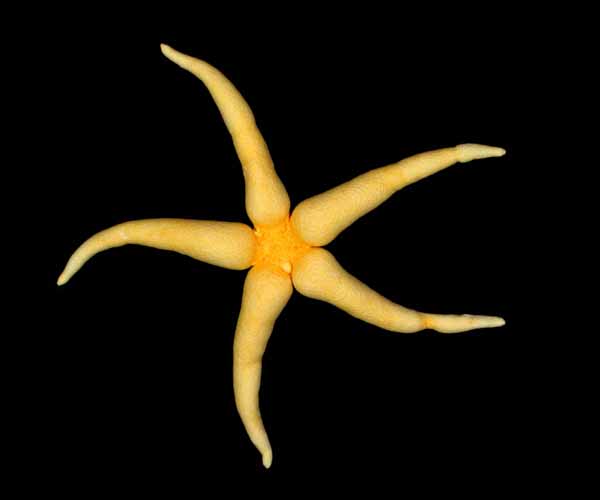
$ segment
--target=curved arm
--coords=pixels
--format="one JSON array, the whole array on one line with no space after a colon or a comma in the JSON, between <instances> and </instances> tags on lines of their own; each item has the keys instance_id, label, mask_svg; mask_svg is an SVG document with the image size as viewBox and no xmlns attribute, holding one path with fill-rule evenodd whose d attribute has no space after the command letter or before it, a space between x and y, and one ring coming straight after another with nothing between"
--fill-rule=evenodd
<instances>
[{"instance_id":1,"label":"curved arm","mask_svg":"<svg viewBox=\"0 0 600 500\"><path fill-rule=\"evenodd\" d=\"M246 209L249 217L254 224L274 224L289 215L290 202L286 189L276 173L268 148L257 126L250 107L232 83L218 70L204 61L185 55L162 43L161 50L166 57L201 80L207 87L215 102L231 135L242 166L246 187Z\"/></svg>"},{"instance_id":2,"label":"curved arm","mask_svg":"<svg viewBox=\"0 0 600 500\"><path fill-rule=\"evenodd\" d=\"M85 241L74 253L69 260L63 272L58 279L58 285L63 285L94 255L104 250L128 244L137 244L167 250L175 251L207 263L226 268L240 270L248 268L252 264L256 250L256 239L251 228L244 224L238 223L164 218L125 222L100 232Z\"/></svg>"},{"instance_id":3,"label":"curved arm","mask_svg":"<svg viewBox=\"0 0 600 500\"><path fill-rule=\"evenodd\" d=\"M456 333L480 328L497 327L505 324L503 319L498 317L462 315L446 315L422 313L401 306L385 298L358 280L342 268L330 252L321 248L312 248L296 264L292 276L294 286L303 295L329 303L364 321L394 332L411 333L428 328L444 333Z\"/></svg>"},{"instance_id":4,"label":"curved arm","mask_svg":"<svg viewBox=\"0 0 600 500\"><path fill-rule=\"evenodd\" d=\"M500 148L473 144L465 144L450 148L441 149L416 155L391 165L372 170L332 189L303 201L294 210L291 217L292 223L300 236L310 245L321 246L328 244L341 232L355 221L381 204L397 191L408 185L459 162L467 162L471 160L504 155L505 151Z\"/></svg>"},{"instance_id":5,"label":"curved arm","mask_svg":"<svg viewBox=\"0 0 600 500\"><path fill-rule=\"evenodd\" d=\"M263 354L277 318L287 303L293 291L291 281L288 276L274 272L266 268L255 266L249 272L244 285L242 304L235 335L234 344L233 379L236 405L240 416L250 439L262 455L263 465L268 469L272 462L272 450L262 420L259 407L259 394Z\"/></svg>"}]
</instances>

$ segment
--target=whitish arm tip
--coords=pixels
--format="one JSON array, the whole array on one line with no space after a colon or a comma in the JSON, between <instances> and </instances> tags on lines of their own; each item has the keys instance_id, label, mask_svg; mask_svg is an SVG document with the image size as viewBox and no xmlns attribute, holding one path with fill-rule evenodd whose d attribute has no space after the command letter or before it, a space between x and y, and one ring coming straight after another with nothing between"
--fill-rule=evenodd
<instances>
[{"instance_id":1,"label":"whitish arm tip","mask_svg":"<svg viewBox=\"0 0 600 500\"><path fill-rule=\"evenodd\" d=\"M162 43L161 42L160 47L161 51L166 57L168 53L173 51L173 50L169 45Z\"/></svg>"},{"instance_id":2,"label":"whitish arm tip","mask_svg":"<svg viewBox=\"0 0 600 500\"><path fill-rule=\"evenodd\" d=\"M485 316L465 314L463 317L471 323L470 329L489 328L494 328L504 326L506 323L504 319L500 317L490 316Z\"/></svg>"},{"instance_id":3,"label":"whitish arm tip","mask_svg":"<svg viewBox=\"0 0 600 500\"><path fill-rule=\"evenodd\" d=\"M192 65L194 61L198 62L199 60L178 51L166 44L161 43L160 45L161 51L163 55L176 64L186 70L192 71Z\"/></svg>"},{"instance_id":4,"label":"whitish arm tip","mask_svg":"<svg viewBox=\"0 0 600 500\"><path fill-rule=\"evenodd\" d=\"M57 285L61 286L67 283L73 276L82 266L85 261L85 259L82 263L81 259L74 259L72 256L67 263L64 269L60 275L57 280Z\"/></svg>"},{"instance_id":5,"label":"whitish arm tip","mask_svg":"<svg viewBox=\"0 0 600 500\"><path fill-rule=\"evenodd\" d=\"M485 328L493 328L500 327L505 325L505 321L502 317L472 315L468 314L458 315L430 314L422 313L423 323L424 330L428 328L443 333L458 333Z\"/></svg>"},{"instance_id":6,"label":"whitish arm tip","mask_svg":"<svg viewBox=\"0 0 600 500\"><path fill-rule=\"evenodd\" d=\"M460 163L468 162L477 159L481 159L493 157L500 157L506 155L506 150L502 148L477 144L463 144L456 147L458 154L458 158Z\"/></svg>"},{"instance_id":7,"label":"whitish arm tip","mask_svg":"<svg viewBox=\"0 0 600 500\"><path fill-rule=\"evenodd\" d=\"M272 451L268 450L270 451L266 452L262 455L262 459L263 465L266 469L270 468L272 464Z\"/></svg>"},{"instance_id":8,"label":"whitish arm tip","mask_svg":"<svg viewBox=\"0 0 600 500\"><path fill-rule=\"evenodd\" d=\"M490 327L499 327L504 326L506 325L506 321L503 318L499 317L493 317L491 318L490 319Z\"/></svg>"},{"instance_id":9,"label":"whitish arm tip","mask_svg":"<svg viewBox=\"0 0 600 500\"><path fill-rule=\"evenodd\" d=\"M170 60L181 66L183 59L189 59L189 57L179 52L168 45L161 42L160 46L162 54Z\"/></svg>"}]
</instances>

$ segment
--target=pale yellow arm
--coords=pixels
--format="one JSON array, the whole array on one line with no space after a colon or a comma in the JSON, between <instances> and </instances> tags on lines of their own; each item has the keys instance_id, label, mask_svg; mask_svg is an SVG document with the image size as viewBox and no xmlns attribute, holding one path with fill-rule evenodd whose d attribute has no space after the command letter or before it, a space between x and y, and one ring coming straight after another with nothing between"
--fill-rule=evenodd
<instances>
[{"instance_id":1,"label":"pale yellow arm","mask_svg":"<svg viewBox=\"0 0 600 500\"><path fill-rule=\"evenodd\" d=\"M252 111L242 96L228 79L218 70L204 61L183 54L162 43L161 48L164 55L179 66L193 74L205 84L216 103L233 140L243 171L246 187L246 208L249 218L255 224L269 225L280 221L289 215L290 202L286 189L276 173L268 148L256 124Z\"/></svg>"},{"instance_id":2,"label":"pale yellow arm","mask_svg":"<svg viewBox=\"0 0 600 500\"><path fill-rule=\"evenodd\" d=\"M207 263L226 268L240 270L248 268L252 264L256 250L256 239L251 228L244 224L239 223L163 218L126 222L97 233L82 244L71 257L58 280L59 285L66 283L81 267L84 263L97 253L110 248L131 244L137 244L167 250L175 251Z\"/></svg>"},{"instance_id":3,"label":"pale yellow arm","mask_svg":"<svg viewBox=\"0 0 600 500\"><path fill-rule=\"evenodd\" d=\"M235 333L234 348L233 379L236 405L245 428L251 440L261 454L264 467L269 468L272 462L272 450L262 420L259 407L259 394L263 354L277 318L287 303L293 291L293 287L288 274L274 272L266 267L255 266L249 272L245 282L241 309Z\"/></svg>"},{"instance_id":4,"label":"pale yellow arm","mask_svg":"<svg viewBox=\"0 0 600 500\"><path fill-rule=\"evenodd\" d=\"M303 295L330 303L337 307L362 320L388 330L397 332L410 333L429 328L444 333L456 333L480 328L497 327L506 324L502 318L485 316L427 314L408 309L392 302L371 289L344 270L329 251L321 248L312 248L295 265L292 276L294 286Z\"/></svg>"},{"instance_id":5,"label":"pale yellow arm","mask_svg":"<svg viewBox=\"0 0 600 500\"><path fill-rule=\"evenodd\" d=\"M501 156L505 154L504 149L474 144L464 144L451 148L441 149L416 155L391 165L372 170L332 189L303 201L294 209L291 219L295 229L303 240L314 246L322 246L328 244L341 232L355 221L381 204L397 191L406 186L452 165L457 162L466 162L476 159Z\"/></svg>"}]
</instances>

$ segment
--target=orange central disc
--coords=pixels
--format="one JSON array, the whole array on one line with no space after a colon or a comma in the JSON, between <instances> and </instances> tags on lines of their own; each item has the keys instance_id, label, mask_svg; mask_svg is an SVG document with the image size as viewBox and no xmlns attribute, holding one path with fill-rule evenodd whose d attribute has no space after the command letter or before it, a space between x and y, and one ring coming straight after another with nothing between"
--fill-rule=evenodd
<instances>
[{"instance_id":1,"label":"orange central disc","mask_svg":"<svg viewBox=\"0 0 600 500\"><path fill-rule=\"evenodd\" d=\"M282 222L272 225L256 225L255 233L257 240L257 251L254 265L265 265L288 274L291 273L295 261L307 252L311 247L300 238L292 227L289 217L286 217Z\"/></svg>"}]
</instances>

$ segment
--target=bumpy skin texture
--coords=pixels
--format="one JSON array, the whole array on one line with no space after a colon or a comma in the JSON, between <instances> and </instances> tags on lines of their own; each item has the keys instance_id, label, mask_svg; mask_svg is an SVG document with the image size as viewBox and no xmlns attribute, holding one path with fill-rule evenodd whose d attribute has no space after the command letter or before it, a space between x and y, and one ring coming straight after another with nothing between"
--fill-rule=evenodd
<instances>
[{"instance_id":1,"label":"bumpy skin texture","mask_svg":"<svg viewBox=\"0 0 600 500\"><path fill-rule=\"evenodd\" d=\"M259 398L262 358L276 320L296 288L302 295L330 303L356 317L390 331L410 333L429 328L445 334L505 325L502 317L428 314L408 309L386 299L352 276L339 265L331 253L322 248L356 220L375 208L403 187L459 162L501 156L505 153L501 148L472 144L466 144L420 154L391 165L373 170L299 204L290 216L290 201L284 186L276 173L266 144L256 125L251 109L230 81L216 69L205 62L180 53L165 45L161 45L162 52L168 58L197 77L205 84L215 101L231 135L242 166L246 189L246 211L255 228L239 223L174 219L154 219L126 222L100 232L83 243L70 258L58 281L59 286L66 283L88 259L100 251L127 244L137 244L178 252L204 262L231 269L241 270L252 267L245 280L241 308L234 338L233 375L236 406L249 437L262 456L263 466L270 468L272 461L272 449L260 415Z\"/></svg>"}]
</instances>

